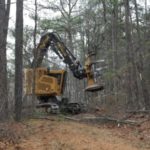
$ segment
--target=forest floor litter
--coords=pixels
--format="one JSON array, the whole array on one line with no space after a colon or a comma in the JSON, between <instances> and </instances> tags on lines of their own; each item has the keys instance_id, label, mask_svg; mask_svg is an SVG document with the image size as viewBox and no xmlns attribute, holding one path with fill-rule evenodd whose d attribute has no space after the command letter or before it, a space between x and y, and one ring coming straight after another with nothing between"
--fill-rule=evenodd
<instances>
[{"instance_id":1,"label":"forest floor litter","mask_svg":"<svg viewBox=\"0 0 150 150\"><path fill-rule=\"evenodd\" d=\"M21 123L10 122L8 123L0 123L0 150L150 150L150 121L148 116L142 115L136 115L128 116L128 119L132 120L136 120L136 122L141 122L141 124L137 125L126 124L118 122L107 122L88 121L86 119L97 117L95 114L82 114L78 115L72 116L67 116L69 118L65 118L66 116L55 116L51 115L51 116L42 117L26 120ZM85 119L86 121L82 121Z\"/></svg>"}]
</instances>

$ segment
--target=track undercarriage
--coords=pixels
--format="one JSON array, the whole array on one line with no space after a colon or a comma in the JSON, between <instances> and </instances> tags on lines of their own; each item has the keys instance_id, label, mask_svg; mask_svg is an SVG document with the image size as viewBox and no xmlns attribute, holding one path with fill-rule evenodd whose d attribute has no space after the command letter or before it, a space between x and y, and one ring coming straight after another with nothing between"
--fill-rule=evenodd
<instances>
[{"instance_id":1,"label":"track undercarriage","mask_svg":"<svg viewBox=\"0 0 150 150\"><path fill-rule=\"evenodd\" d=\"M36 105L37 108L44 108L46 113L50 113L54 114L63 113L78 114L78 113L85 112L86 110L86 108L84 104L83 103L73 102L68 102L68 99L66 98L62 98L62 100L60 101L55 97L38 97L39 100L39 104Z\"/></svg>"}]
</instances>

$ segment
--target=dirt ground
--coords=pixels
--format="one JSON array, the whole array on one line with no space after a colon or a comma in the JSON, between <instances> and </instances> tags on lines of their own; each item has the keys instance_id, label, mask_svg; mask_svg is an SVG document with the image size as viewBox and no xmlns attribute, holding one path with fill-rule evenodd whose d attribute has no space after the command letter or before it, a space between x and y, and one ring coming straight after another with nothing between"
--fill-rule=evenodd
<instances>
[{"instance_id":1,"label":"dirt ground","mask_svg":"<svg viewBox=\"0 0 150 150\"><path fill-rule=\"evenodd\" d=\"M150 150L150 137L146 138L139 133L137 129L134 130L131 128L123 126L124 127L119 127L112 125L95 125L75 122L67 120L61 117L56 117L52 116L47 119L31 119L18 124L14 123L10 123L5 126L5 130L7 128L8 135L4 133L5 138L0 137L0 150ZM4 129L0 126L1 130L1 134Z\"/></svg>"}]
</instances>

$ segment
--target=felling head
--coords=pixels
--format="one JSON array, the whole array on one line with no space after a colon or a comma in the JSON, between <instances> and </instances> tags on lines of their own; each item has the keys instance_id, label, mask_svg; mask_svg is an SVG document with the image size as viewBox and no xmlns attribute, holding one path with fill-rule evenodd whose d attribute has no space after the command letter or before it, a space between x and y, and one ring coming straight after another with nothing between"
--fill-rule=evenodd
<instances>
[{"instance_id":1,"label":"felling head","mask_svg":"<svg viewBox=\"0 0 150 150\"><path fill-rule=\"evenodd\" d=\"M89 92L93 92L100 91L104 89L104 86L103 85L93 84L94 85L90 85L86 87L85 91Z\"/></svg>"},{"instance_id":2,"label":"felling head","mask_svg":"<svg viewBox=\"0 0 150 150\"><path fill-rule=\"evenodd\" d=\"M104 89L104 86L102 84L98 84L97 82L98 76L99 78L102 74L101 73L101 69L102 71L101 67L99 68L97 68L97 64L103 62L104 62L104 60L100 61L95 61L95 53L91 51L92 52L89 52L86 58L85 63L85 70L87 78L87 82L88 86L86 87L85 91L92 92L100 91Z\"/></svg>"}]
</instances>

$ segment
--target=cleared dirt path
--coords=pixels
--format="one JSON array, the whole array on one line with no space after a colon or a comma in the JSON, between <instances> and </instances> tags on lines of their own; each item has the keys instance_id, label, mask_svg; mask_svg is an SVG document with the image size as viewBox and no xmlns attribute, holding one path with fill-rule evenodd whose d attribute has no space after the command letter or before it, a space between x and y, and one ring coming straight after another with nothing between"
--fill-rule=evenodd
<instances>
[{"instance_id":1,"label":"cleared dirt path","mask_svg":"<svg viewBox=\"0 0 150 150\"><path fill-rule=\"evenodd\" d=\"M122 138L120 138L116 135L114 135L112 130L100 128L94 126L67 121L57 119L51 120L40 120L36 119L38 120L31 120L27 122L27 134L26 138L21 139L21 140L18 144L9 146L7 149L10 150L143 150L145 149L140 146L140 143L135 143L134 141L126 140Z\"/></svg>"}]
</instances>

